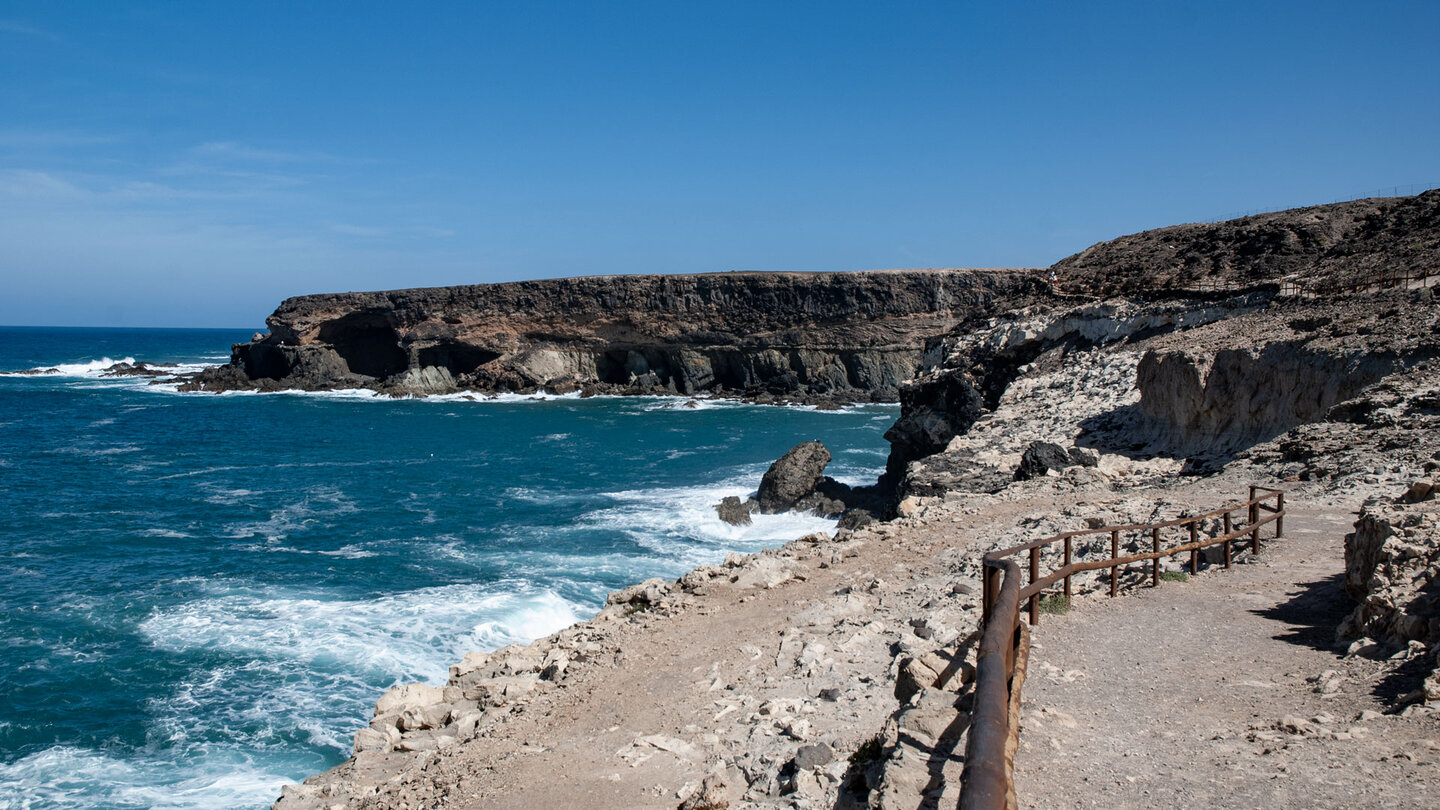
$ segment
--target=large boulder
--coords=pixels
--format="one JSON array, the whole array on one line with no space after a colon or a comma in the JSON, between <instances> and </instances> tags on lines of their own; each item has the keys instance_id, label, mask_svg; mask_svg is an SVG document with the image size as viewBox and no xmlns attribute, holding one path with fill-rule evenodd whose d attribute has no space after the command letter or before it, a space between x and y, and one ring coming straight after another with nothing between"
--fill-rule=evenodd
<instances>
[{"instance_id":1,"label":"large boulder","mask_svg":"<svg viewBox=\"0 0 1440 810\"><path fill-rule=\"evenodd\" d=\"M763 477L756 497L761 513L772 514L786 511L794 507L803 498L815 491L823 476L823 471L831 459L831 454L820 441L808 441L796 446L771 465Z\"/></svg>"},{"instance_id":2,"label":"large boulder","mask_svg":"<svg viewBox=\"0 0 1440 810\"><path fill-rule=\"evenodd\" d=\"M1037 441L1030 444L1024 452L1019 466L1014 475L1014 480L1027 480L1045 476L1049 470L1059 471L1075 463L1068 452L1062 447L1054 443Z\"/></svg>"}]
</instances>

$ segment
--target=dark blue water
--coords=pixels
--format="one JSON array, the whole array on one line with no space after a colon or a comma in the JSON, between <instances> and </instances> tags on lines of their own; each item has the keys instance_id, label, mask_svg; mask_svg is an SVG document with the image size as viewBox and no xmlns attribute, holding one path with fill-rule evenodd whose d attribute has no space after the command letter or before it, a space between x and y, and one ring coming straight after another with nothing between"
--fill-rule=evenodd
<instances>
[{"instance_id":1,"label":"dark blue water","mask_svg":"<svg viewBox=\"0 0 1440 810\"><path fill-rule=\"evenodd\" d=\"M221 361L248 332L201 330L81 330L0 328L0 372L57 367L49 376L0 376L0 653L0 807L266 807L282 785L341 762L380 691L408 679L438 683L464 652L542 636L595 612L608 592L653 575L672 577L733 550L756 550L833 524L803 516L761 517L743 530L720 523L711 507L721 496L751 491L768 463L798 441L819 437L835 452L830 473L851 482L871 481L885 463L883 432L897 415L894 406L868 406L827 413L709 401L690 408L679 398L545 398L389 400L358 392L311 395L181 394L143 379L100 379L97 370L123 359L196 365Z\"/></svg>"}]
</instances>

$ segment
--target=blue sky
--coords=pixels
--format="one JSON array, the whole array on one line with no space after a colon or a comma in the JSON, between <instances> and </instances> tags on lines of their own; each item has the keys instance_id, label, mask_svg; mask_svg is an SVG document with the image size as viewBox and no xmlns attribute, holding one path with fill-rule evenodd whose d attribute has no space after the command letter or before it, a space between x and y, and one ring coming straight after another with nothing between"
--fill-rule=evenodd
<instances>
[{"instance_id":1,"label":"blue sky","mask_svg":"<svg viewBox=\"0 0 1440 810\"><path fill-rule=\"evenodd\" d=\"M1152 227L1344 198L1400 184L1440 184L1440 2L1051 3L795 2L220 3L0 2L0 324L257 327L282 298L296 294L615 273L1046 265L1102 239Z\"/></svg>"}]
</instances>

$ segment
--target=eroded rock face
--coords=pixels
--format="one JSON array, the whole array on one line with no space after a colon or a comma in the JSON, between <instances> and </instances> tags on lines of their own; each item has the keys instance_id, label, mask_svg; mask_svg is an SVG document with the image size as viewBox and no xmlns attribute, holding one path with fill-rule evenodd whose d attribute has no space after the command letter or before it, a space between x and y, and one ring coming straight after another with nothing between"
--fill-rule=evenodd
<instances>
[{"instance_id":1,"label":"eroded rock face","mask_svg":"<svg viewBox=\"0 0 1440 810\"><path fill-rule=\"evenodd\" d=\"M1136 372L1142 414L1153 422L1162 443L1178 456L1244 447L1286 431L1294 425L1321 420L1333 405L1356 396L1362 389L1401 367L1396 357L1383 355L1350 356L1315 351L1297 343L1277 342L1254 348L1223 349L1215 352L1155 351L1145 353Z\"/></svg>"},{"instance_id":2,"label":"eroded rock face","mask_svg":"<svg viewBox=\"0 0 1440 810\"><path fill-rule=\"evenodd\" d=\"M919 367L925 340L974 315L1006 308L1043 288L1035 271L930 270L847 273L747 273L577 278L385 292L314 295L287 299L267 320L271 333L234 347L231 365L200 374L190 387L198 390L365 387L401 394L425 394L466 389L486 391L577 390L593 392L694 394L717 391L788 399L893 400L900 384Z\"/></svg>"},{"instance_id":3,"label":"eroded rock face","mask_svg":"<svg viewBox=\"0 0 1440 810\"><path fill-rule=\"evenodd\" d=\"M1436 581L1440 574L1440 505L1432 502L1409 506L1368 503L1355 525L1355 531L1345 537L1345 590L1361 603L1342 624L1340 633L1343 638L1371 637L1403 646L1411 640L1431 644L1440 639L1440 595Z\"/></svg>"},{"instance_id":4,"label":"eroded rock face","mask_svg":"<svg viewBox=\"0 0 1440 810\"><path fill-rule=\"evenodd\" d=\"M1374 501L1366 503L1352 533L1345 537L1345 590L1360 603L1338 628L1337 636L1343 641L1355 640L1351 650L1375 650L1377 640L1411 655L1425 654L1429 673L1420 689L1402 698L1402 702L1440 703L1440 670L1436 656L1440 638L1440 557L1440 503L1430 501L1406 506L1402 495L1401 505Z\"/></svg>"}]
</instances>

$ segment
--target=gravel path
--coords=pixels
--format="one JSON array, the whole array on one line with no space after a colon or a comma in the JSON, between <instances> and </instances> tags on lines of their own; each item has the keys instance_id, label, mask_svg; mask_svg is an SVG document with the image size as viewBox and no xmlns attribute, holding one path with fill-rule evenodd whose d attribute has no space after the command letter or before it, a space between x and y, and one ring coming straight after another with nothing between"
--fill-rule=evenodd
<instances>
[{"instance_id":1,"label":"gravel path","mask_svg":"<svg viewBox=\"0 0 1440 810\"><path fill-rule=\"evenodd\" d=\"M1068 615L1044 617L1035 632L1016 766L1017 791L1022 808L1090 807L1383 808L1440 806L1440 721L1412 710L1408 717L1380 713L1393 709L1396 696L1419 686L1403 664L1344 656L1333 648L1335 626L1354 605L1341 589L1344 535L1355 518L1352 513L1294 504L1286 525L1288 538L1267 542L1258 558L1237 557L1245 563L1113 600L1098 595L1079 598Z\"/></svg>"}]
</instances>

